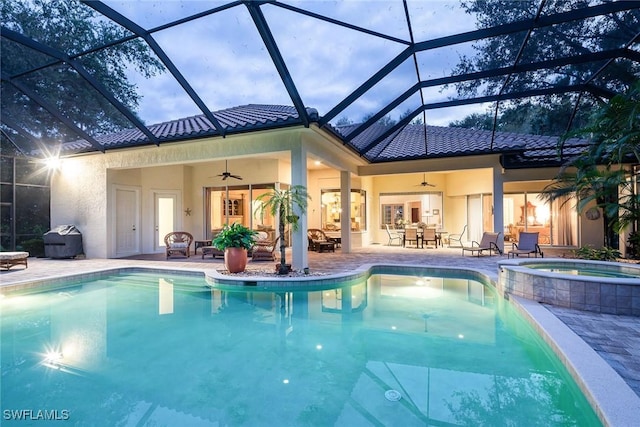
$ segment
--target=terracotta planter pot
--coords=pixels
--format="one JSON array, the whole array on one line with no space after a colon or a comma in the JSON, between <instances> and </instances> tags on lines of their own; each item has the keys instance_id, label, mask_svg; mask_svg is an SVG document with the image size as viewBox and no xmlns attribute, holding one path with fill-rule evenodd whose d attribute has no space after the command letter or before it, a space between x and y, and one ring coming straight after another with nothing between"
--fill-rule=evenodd
<instances>
[{"instance_id":1,"label":"terracotta planter pot","mask_svg":"<svg viewBox=\"0 0 640 427\"><path fill-rule=\"evenodd\" d=\"M240 248L230 247L225 249L224 258L224 263L227 270L231 273L237 273L242 272L245 270L248 258L246 249Z\"/></svg>"}]
</instances>

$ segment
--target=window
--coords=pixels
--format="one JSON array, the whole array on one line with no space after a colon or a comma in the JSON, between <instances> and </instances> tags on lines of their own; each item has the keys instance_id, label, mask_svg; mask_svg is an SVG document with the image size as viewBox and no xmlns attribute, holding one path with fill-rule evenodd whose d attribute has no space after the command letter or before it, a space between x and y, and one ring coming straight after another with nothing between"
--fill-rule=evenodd
<instances>
[{"instance_id":1,"label":"window","mask_svg":"<svg viewBox=\"0 0 640 427\"><path fill-rule=\"evenodd\" d=\"M411 224L422 224L431 228L441 229L444 227L443 220L443 200L441 192L421 192L417 193L380 193L381 221L380 227L383 229L385 224L396 228L402 228L406 225Z\"/></svg>"},{"instance_id":2,"label":"window","mask_svg":"<svg viewBox=\"0 0 640 427\"><path fill-rule=\"evenodd\" d=\"M341 216L346 212L341 205L341 197L339 189L323 189L321 192L321 220L323 230L330 231L336 231L340 230L341 224ZM366 191L363 190L351 189L351 205L349 211L349 215L352 231L361 231L366 230Z\"/></svg>"},{"instance_id":3,"label":"window","mask_svg":"<svg viewBox=\"0 0 640 427\"><path fill-rule=\"evenodd\" d=\"M262 194L272 191L275 186L274 184L257 184L255 185L243 185L224 187L213 187L205 188L206 226L209 233L206 238L211 238L211 231L221 229L227 222L230 224L236 222L257 230L265 230L270 231L276 228L275 219L266 211L261 216L257 209L261 203L255 199Z\"/></svg>"},{"instance_id":4,"label":"window","mask_svg":"<svg viewBox=\"0 0 640 427\"><path fill-rule=\"evenodd\" d=\"M503 206L504 211L505 239L509 241L517 241L520 231L539 232L539 244L548 244L564 246L577 246L578 238L578 215L571 202L565 203L565 200L557 200L550 204L542 199L539 193L517 193L513 194L505 194Z\"/></svg>"},{"instance_id":5,"label":"window","mask_svg":"<svg viewBox=\"0 0 640 427\"><path fill-rule=\"evenodd\" d=\"M383 225L386 224L392 227L401 227L404 223L404 205L394 204L382 204L382 221Z\"/></svg>"}]
</instances>

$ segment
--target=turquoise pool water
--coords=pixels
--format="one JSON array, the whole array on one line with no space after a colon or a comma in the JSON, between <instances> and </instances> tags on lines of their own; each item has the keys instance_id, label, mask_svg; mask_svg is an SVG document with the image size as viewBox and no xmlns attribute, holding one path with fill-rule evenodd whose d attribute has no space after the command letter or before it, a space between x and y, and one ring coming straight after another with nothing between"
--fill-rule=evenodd
<instances>
[{"instance_id":1,"label":"turquoise pool water","mask_svg":"<svg viewBox=\"0 0 640 427\"><path fill-rule=\"evenodd\" d=\"M143 426L281 426L542 425L583 426L601 424L569 374L532 328L488 286L465 277L449 278L377 274L360 283L318 291L273 292L247 288L237 290L208 288L204 278L169 274L133 273L120 274L37 294L4 296L1 301L2 425L30 425L16 418L31 419L34 425L48 425L35 418L51 418L50 425Z\"/></svg>"},{"instance_id":2,"label":"turquoise pool water","mask_svg":"<svg viewBox=\"0 0 640 427\"><path fill-rule=\"evenodd\" d=\"M599 277L616 278L631 279L635 278L640 279L640 273L634 273L623 271L622 267L618 269L608 268L599 268L595 266L586 265L578 266L567 265L567 263L541 263L539 264L525 264L526 267L541 271L564 274L586 276ZM629 270L632 267L628 267Z\"/></svg>"}]
</instances>

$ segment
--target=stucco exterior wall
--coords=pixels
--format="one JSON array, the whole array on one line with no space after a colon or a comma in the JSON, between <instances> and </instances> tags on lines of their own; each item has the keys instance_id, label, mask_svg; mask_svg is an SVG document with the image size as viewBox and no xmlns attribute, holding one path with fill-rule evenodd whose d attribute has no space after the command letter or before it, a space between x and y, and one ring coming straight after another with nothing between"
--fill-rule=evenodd
<instances>
[{"instance_id":1,"label":"stucco exterior wall","mask_svg":"<svg viewBox=\"0 0 640 427\"><path fill-rule=\"evenodd\" d=\"M61 168L52 178L51 195L51 225L74 224L83 232L85 254L89 257L115 257L114 218L117 214L112 196L115 185L135 188L140 191L140 250L144 253L156 252L154 194L167 192L177 195L177 227L192 233L197 240L205 237L205 187L222 187L226 183L217 176L225 170L225 158L230 172L243 176L243 181L228 181L229 185L265 184L274 182L291 183L291 150L298 146L308 149L308 163L319 157L330 169L308 170L307 187L312 198L308 211L308 227L321 227L320 193L322 189L340 189L340 172L352 172L351 189L365 189L367 200L367 230L359 235L353 242L386 244L386 231L380 227L380 193L404 193L439 192L443 194L443 229L450 233L459 233L467 222L467 195L493 194L493 168L498 157L487 156L484 162L478 157L456 161L460 169L442 170L455 165L451 159L432 161L429 165L407 162L415 170L410 173L399 170L404 165L396 165L396 172L391 174L389 164L361 167L361 159L332 144L331 138L312 126L310 129L294 128L178 143L121 150L64 159ZM552 176L551 170L533 171L506 171L500 176L505 179L504 192L541 191ZM590 243L597 247L602 241L602 228L600 222L582 220L581 236L583 244ZM424 178L436 187L423 187L419 185ZM439 170L438 172L423 174L422 170ZM358 171L367 172L361 176L353 175ZM370 175L374 170L384 174Z\"/></svg>"},{"instance_id":2,"label":"stucco exterior wall","mask_svg":"<svg viewBox=\"0 0 640 427\"><path fill-rule=\"evenodd\" d=\"M84 252L88 257L107 257L107 243L105 226L107 219L107 204L108 192L106 175L105 158L101 156L85 156L63 160L60 169L53 174L51 184L51 226L71 224L76 225L83 235Z\"/></svg>"}]
</instances>

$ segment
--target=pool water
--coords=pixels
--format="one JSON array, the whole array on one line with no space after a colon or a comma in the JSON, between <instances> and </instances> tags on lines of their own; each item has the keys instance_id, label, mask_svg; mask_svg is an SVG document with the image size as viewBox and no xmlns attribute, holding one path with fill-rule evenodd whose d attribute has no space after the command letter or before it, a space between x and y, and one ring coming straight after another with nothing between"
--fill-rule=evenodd
<instances>
[{"instance_id":1,"label":"pool water","mask_svg":"<svg viewBox=\"0 0 640 427\"><path fill-rule=\"evenodd\" d=\"M203 277L168 274L130 273L113 275L44 293L5 296L1 301L1 398L2 425L30 425L17 417L69 418L65 421L50 420L51 425L142 426L286 426L537 425L588 426L602 424L559 360L525 321L488 286L463 276L452 278L377 274L360 283L316 291L274 292L245 287L238 290L209 288Z\"/></svg>"},{"instance_id":2,"label":"pool water","mask_svg":"<svg viewBox=\"0 0 640 427\"><path fill-rule=\"evenodd\" d=\"M640 275L626 272L621 269L600 268L585 266L571 266L549 263L551 264L525 264L525 266L540 271L564 274L596 277L619 278L629 279L634 278L640 279Z\"/></svg>"}]
</instances>

